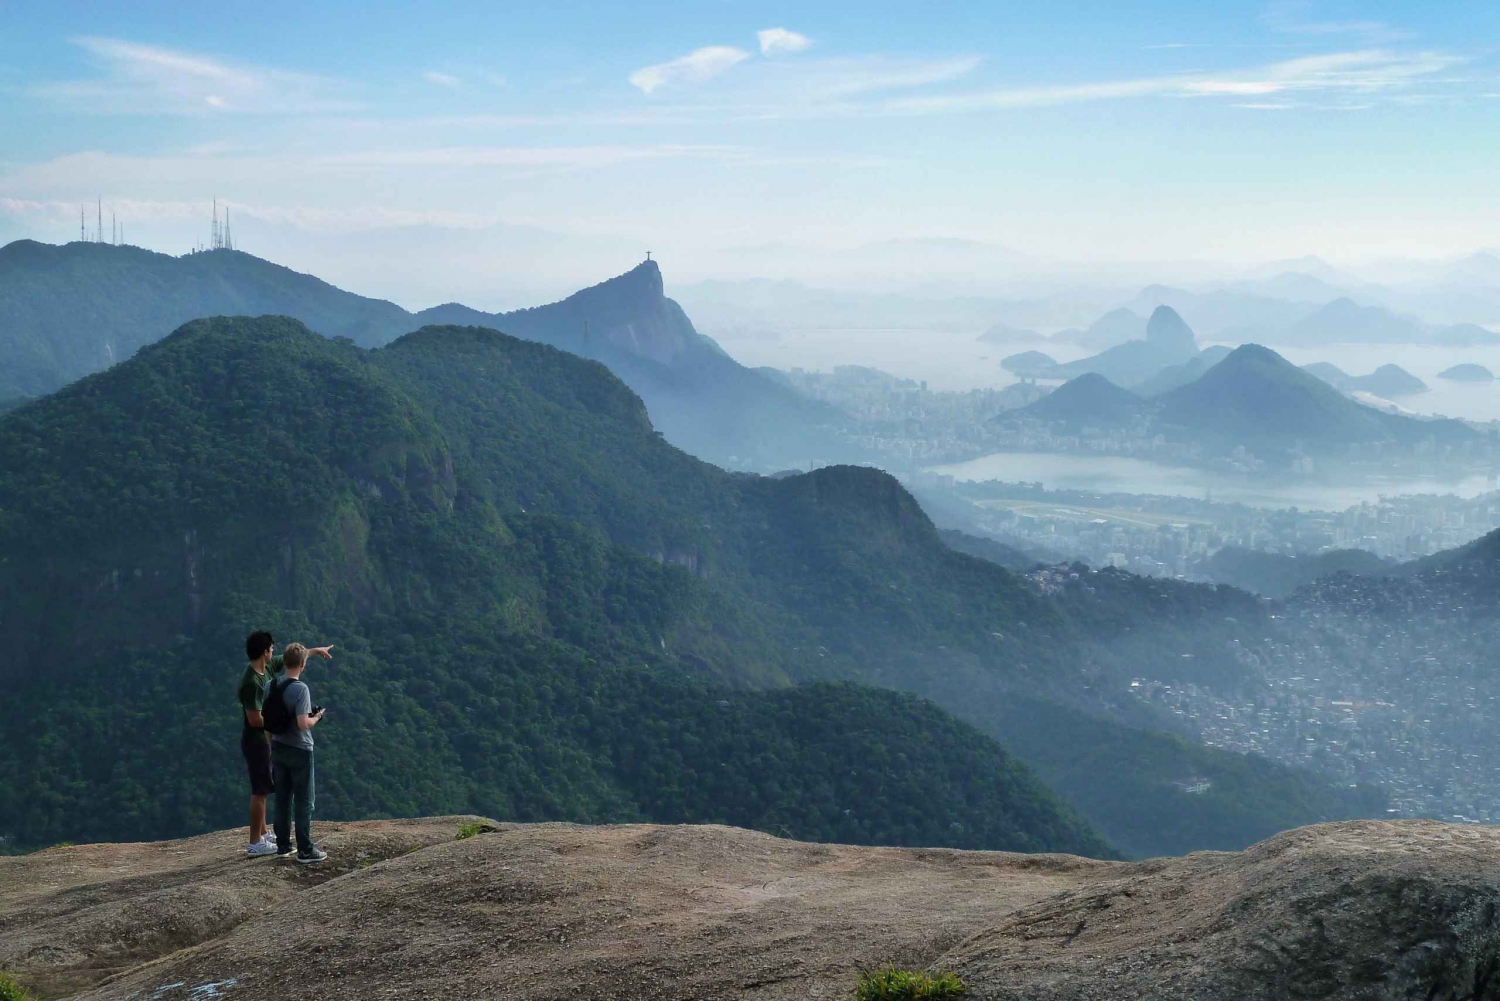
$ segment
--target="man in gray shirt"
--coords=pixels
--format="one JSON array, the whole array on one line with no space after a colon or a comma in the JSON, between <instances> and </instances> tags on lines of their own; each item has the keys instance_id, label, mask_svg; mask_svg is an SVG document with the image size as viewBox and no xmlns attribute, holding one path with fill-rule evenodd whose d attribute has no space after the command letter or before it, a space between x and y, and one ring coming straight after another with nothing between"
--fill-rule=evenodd
<instances>
[{"instance_id":1,"label":"man in gray shirt","mask_svg":"<svg viewBox=\"0 0 1500 1001\"><path fill-rule=\"evenodd\" d=\"M309 651L302 643L291 643L283 652L285 678L275 681L266 696L267 700L281 698L290 718L286 727L272 732L272 765L275 793L274 827L279 859L292 855L291 831L295 815L296 857L298 862L308 864L323 861L328 855L314 844L311 835L311 818L314 806L314 773L312 728L323 718L324 712L320 706L315 713L309 686L302 679Z\"/></svg>"}]
</instances>

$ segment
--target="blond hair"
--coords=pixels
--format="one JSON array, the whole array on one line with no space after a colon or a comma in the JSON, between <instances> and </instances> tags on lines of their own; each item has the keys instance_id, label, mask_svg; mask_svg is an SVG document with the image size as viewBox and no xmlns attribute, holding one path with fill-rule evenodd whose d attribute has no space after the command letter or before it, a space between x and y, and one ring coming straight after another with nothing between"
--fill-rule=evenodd
<instances>
[{"instance_id":1,"label":"blond hair","mask_svg":"<svg viewBox=\"0 0 1500 1001\"><path fill-rule=\"evenodd\" d=\"M288 645L283 652L283 664L284 668L296 669L304 666L307 658L307 648L299 642L295 642Z\"/></svg>"}]
</instances>

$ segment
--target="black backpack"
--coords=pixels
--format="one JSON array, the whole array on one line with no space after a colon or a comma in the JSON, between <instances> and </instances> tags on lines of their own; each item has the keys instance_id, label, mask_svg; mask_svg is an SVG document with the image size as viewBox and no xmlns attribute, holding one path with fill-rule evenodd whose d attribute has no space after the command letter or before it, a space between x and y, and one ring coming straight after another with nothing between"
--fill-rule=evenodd
<instances>
[{"instance_id":1,"label":"black backpack","mask_svg":"<svg viewBox=\"0 0 1500 1001\"><path fill-rule=\"evenodd\" d=\"M286 693L293 681L284 677L273 680L267 690L263 703L262 711L263 729L272 734L284 734L295 729L297 721L287 704Z\"/></svg>"}]
</instances>

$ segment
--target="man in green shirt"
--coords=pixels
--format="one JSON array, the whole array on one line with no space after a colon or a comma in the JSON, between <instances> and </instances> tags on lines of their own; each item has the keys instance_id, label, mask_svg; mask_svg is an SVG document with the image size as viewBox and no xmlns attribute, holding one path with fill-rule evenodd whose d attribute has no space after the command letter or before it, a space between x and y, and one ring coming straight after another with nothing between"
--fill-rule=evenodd
<instances>
[{"instance_id":1,"label":"man in green shirt","mask_svg":"<svg viewBox=\"0 0 1500 1001\"><path fill-rule=\"evenodd\" d=\"M270 632L258 631L249 636L246 642L247 666L239 685L238 696L244 723L241 740L242 753L246 761L250 781L249 842L246 853L252 856L270 855L276 853L276 845L268 831L266 821L267 797L273 790L270 736L263 728L262 710L266 692L275 675L282 673L284 666L283 657L274 654L274 638ZM311 648L307 653L330 659L332 646Z\"/></svg>"}]
</instances>

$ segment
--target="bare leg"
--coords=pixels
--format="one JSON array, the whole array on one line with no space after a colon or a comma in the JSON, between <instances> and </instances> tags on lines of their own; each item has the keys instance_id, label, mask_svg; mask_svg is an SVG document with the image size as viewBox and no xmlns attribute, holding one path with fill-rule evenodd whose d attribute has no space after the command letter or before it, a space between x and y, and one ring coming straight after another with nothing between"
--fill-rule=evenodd
<instances>
[{"instance_id":1,"label":"bare leg","mask_svg":"<svg viewBox=\"0 0 1500 1001\"><path fill-rule=\"evenodd\" d=\"M251 795L250 800L249 831L249 839L252 844L258 841L266 834L267 828L266 822L267 796L257 796Z\"/></svg>"}]
</instances>

